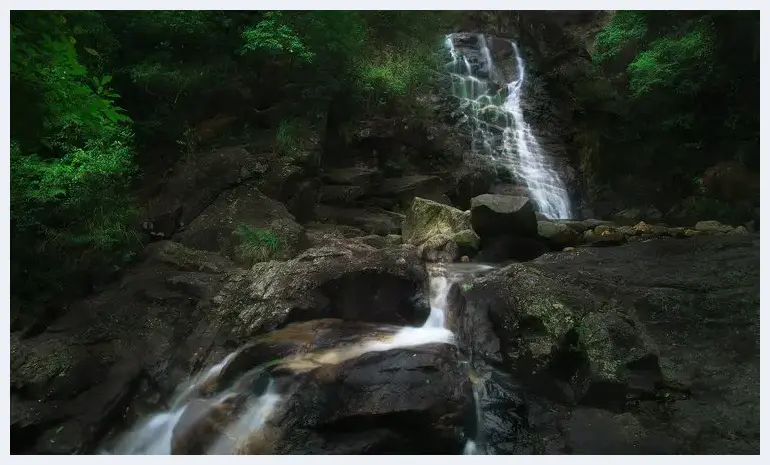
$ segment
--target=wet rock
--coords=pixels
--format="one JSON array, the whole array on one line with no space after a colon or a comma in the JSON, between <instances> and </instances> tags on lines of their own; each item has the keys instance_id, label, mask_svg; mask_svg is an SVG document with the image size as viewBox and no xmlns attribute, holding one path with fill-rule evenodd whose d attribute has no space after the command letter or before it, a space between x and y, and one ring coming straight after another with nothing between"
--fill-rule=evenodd
<instances>
[{"instance_id":1,"label":"wet rock","mask_svg":"<svg viewBox=\"0 0 770 465\"><path fill-rule=\"evenodd\" d=\"M471 221L473 228L482 238L503 235L530 237L537 235L537 222L531 201L527 198L501 195L485 194L473 198L471 202Z\"/></svg>"},{"instance_id":2,"label":"wet rock","mask_svg":"<svg viewBox=\"0 0 770 465\"><path fill-rule=\"evenodd\" d=\"M395 333L399 327L337 319L318 319L304 322L292 323L282 328L250 339L244 346L240 347L232 358L222 369L219 375L211 387L212 391L221 392L231 387L245 373L263 366L267 368L283 363L290 365L291 357L300 356L314 352L319 355L308 358L307 363L313 363L315 359L320 366L324 360L328 362L342 360L348 347L365 345L366 341L380 340ZM339 350L339 356L323 356L325 351Z\"/></svg>"},{"instance_id":3,"label":"wet rock","mask_svg":"<svg viewBox=\"0 0 770 465\"><path fill-rule=\"evenodd\" d=\"M422 316L411 301L424 282L425 270L415 250L407 248L379 249L353 242L340 242L307 250L292 260L280 262L275 261L257 264L248 270L234 274L216 300L217 305L213 312L226 328L230 328L234 337L239 338L274 329L290 322L330 317L352 320L401 324L418 322Z\"/></svg>"},{"instance_id":4,"label":"wet rock","mask_svg":"<svg viewBox=\"0 0 770 465\"><path fill-rule=\"evenodd\" d=\"M489 193L499 195L507 195L525 197L530 198L530 194L529 190L526 186L511 184L497 184L490 189Z\"/></svg>"},{"instance_id":5,"label":"wet rock","mask_svg":"<svg viewBox=\"0 0 770 465\"><path fill-rule=\"evenodd\" d=\"M397 451L404 453L434 453L457 454L462 452L466 436L465 428L474 415L471 384L464 366L457 357L457 351L452 345L440 344L368 353L335 366L326 367L310 373L308 382L298 389L287 399L285 408L269 422L281 430L291 432L275 445L276 453L327 454L341 453L358 454L390 453Z\"/></svg>"},{"instance_id":6,"label":"wet rock","mask_svg":"<svg viewBox=\"0 0 770 465\"><path fill-rule=\"evenodd\" d=\"M672 237L677 238L682 238L686 237L685 234L686 231L685 228L677 227L667 228L667 234Z\"/></svg>"},{"instance_id":7,"label":"wet rock","mask_svg":"<svg viewBox=\"0 0 770 465\"><path fill-rule=\"evenodd\" d=\"M403 200L407 200L423 194L434 193L443 193L444 188L442 179L436 176L424 175L412 175L400 177L384 179L375 189L373 194L378 196L387 197L397 197Z\"/></svg>"},{"instance_id":8,"label":"wet rock","mask_svg":"<svg viewBox=\"0 0 770 465\"><path fill-rule=\"evenodd\" d=\"M642 235L648 237L658 237L668 235L669 230L665 226L659 225L651 225L641 220L639 223L633 226L634 232L638 235Z\"/></svg>"},{"instance_id":9,"label":"wet rock","mask_svg":"<svg viewBox=\"0 0 770 465\"><path fill-rule=\"evenodd\" d=\"M735 228L730 234L747 234L749 233L748 229L744 226L739 226Z\"/></svg>"},{"instance_id":10,"label":"wet rock","mask_svg":"<svg viewBox=\"0 0 770 465\"><path fill-rule=\"evenodd\" d=\"M600 409L588 408L577 408L566 418L560 422L561 427L565 433L566 449L570 454L672 454L681 453L681 446L676 439L671 437L660 429L656 430L647 428L638 417L630 413L623 413L619 414Z\"/></svg>"},{"instance_id":11,"label":"wet rock","mask_svg":"<svg viewBox=\"0 0 770 465\"><path fill-rule=\"evenodd\" d=\"M289 212L294 216L296 221L303 224L314 219L316 215L315 210L318 201L320 185L318 179L309 179L301 182L297 188L296 193L286 200L286 206Z\"/></svg>"},{"instance_id":12,"label":"wet rock","mask_svg":"<svg viewBox=\"0 0 770 465\"><path fill-rule=\"evenodd\" d=\"M714 220L710 220L708 221L700 221L695 225L694 229L708 234L728 234L732 233L734 229L732 226L726 225Z\"/></svg>"},{"instance_id":13,"label":"wet rock","mask_svg":"<svg viewBox=\"0 0 770 465\"><path fill-rule=\"evenodd\" d=\"M201 455L206 453L211 445L222 435L226 433L228 425L233 422L244 400L243 396L234 396L226 399L195 399L188 403L183 413L174 427L171 440L171 453L175 455Z\"/></svg>"},{"instance_id":14,"label":"wet rock","mask_svg":"<svg viewBox=\"0 0 770 465\"><path fill-rule=\"evenodd\" d=\"M500 263L510 261L530 261L550 251L548 246L540 240L526 237L499 236L482 239L481 250L473 260L484 263Z\"/></svg>"},{"instance_id":15,"label":"wet rock","mask_svg":"<svg viewBox=\"0 0 770 465\"><path fill-rule=\"evenodd\" d=\"M581 221L581 222L585 228L585 230L591 230L597 227L597 226L604 225L614 226L614 223L610 221L607 221L595 219L588 219Z\"/></svg>"},{"instance_id":16,"label":"wet rock","mask_svg":"<svg viewBox=\"0 0 770 465\"><path fill-rule=\"evenodd\" d=\"M567 226L567 227L576 232L582 234L588 229L587 225L581 221L577 221L565 220L566 221L559 221Z\"/></svg>"}]
</instances>

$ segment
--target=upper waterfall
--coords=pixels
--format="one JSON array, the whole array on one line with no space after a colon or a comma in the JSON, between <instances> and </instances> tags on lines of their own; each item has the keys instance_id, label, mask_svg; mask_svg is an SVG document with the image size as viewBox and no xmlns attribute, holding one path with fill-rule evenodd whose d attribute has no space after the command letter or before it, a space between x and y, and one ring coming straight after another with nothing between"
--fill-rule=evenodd
<instances>
[{"instance_id":1,"label":"upper waterfall","mask_svg":"<svg viewBox=\"0 0 770 465\"><path fill-rule=\"evenodd\" d=\"M472 156L491 162L498 169L505 170L519 182L525 185L537 209L549 218L562 219L572 217L569 197L563 181L554 167L549 165L548 157L525 118L522 106L525 77L525 63L517 45L511 41L505 41L511 47L506 52L501 64L495 64L488 38L481 34L470 34L458 33L446 35L445 43L451 57L448 67L452 82L452 95L456 97L470 127L472 143L471 150Z\"/></svg>"}]
</instances>

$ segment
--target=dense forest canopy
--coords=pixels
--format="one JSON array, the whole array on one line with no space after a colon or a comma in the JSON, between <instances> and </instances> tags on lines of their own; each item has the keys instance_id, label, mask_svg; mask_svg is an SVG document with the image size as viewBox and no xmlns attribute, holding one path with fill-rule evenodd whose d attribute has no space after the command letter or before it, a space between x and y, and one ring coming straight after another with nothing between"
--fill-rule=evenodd
<instances>
[{"instance_id":1,"label":"dense forest canopy","mask_svg":"<svg viewBox=\"0 0 770 465\"><path fill-rule=\"evenodd\" d=\"M411 111L406 103L440 68L441 36L455 28L463 12L333 11L294 12L142 11L13 12L11 18L11 219L13 293L25 299L46 298L77 287L84 270L132 260L142 243L138 230L140 205L134 198L136 181L153 166L150 154L159 147L176 156L192 155L206 141L200 122L225 113L244 122L240 134L256 129L273 131L281 151L302 150L303 131L321 131L329 118L348 120L366 112ZM597 36L593 58L597 70L613 79L619 117L603 136L613 140L597 169L607 179L613 170L657 169L660 164L678 167L675 182L687 184L714 161L734 157L758 167L759 119L759 16L757 12L618 12Z\"/></svg>"},{"instance_id":2,"label":"dense forest canopy","mask_svg":"<svg viewBox=\"0 0 770 465\"><path fill-rule=\"evenodd\" d=\"M605 168L609 171L647 172L658 170L661 166L674 167L673 176L660 182L677 185L682 196L697 188L700 173L718 161L735 158L757 172L759 167L759 18L758 12L638 11L619 11L596 36L593 61L603 71L614 79L619 95L620 116L607 131L617 149L617 156L606 157Z\"/></svg>"}]
</instances>

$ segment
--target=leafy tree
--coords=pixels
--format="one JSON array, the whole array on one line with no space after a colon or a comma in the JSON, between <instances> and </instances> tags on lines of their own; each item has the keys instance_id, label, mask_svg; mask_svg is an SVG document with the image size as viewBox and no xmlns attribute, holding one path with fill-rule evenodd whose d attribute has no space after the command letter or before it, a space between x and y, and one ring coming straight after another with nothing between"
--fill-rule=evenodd
<instances>
[{"instance_id":1,"label":"leafy tree","mask_svg":"<svg viewBox=\"0 0 770 465\"><path fill-rule=\"evenodd\" d=\"M107 75L94 76L78 59L73 28L65 15L56 13L17 13L12 17L11 36L11 80L12 84L11 145L11 217L13 249L14 291L35 293L42 289L68 284L60 278L84 265L126 250L133 238L129 225L132 211L128 194L128 185L134 171L130 120L114 102L119 97L110 87L111 77Z\"/></svg>"},{"instance_id":2,"label":"leafy tree","mask_svg":"<svg viewBox=\"0 0 770 465\"><path fill-rule=\"evenodd\" d=\"M596 37L593 59L596 64L616 78L624 109L623 116L605 130L613 135L614 145L607 148L605 178L612 178L614 174L632 171L640 179L655 179L663 194L670 197L689 195L696 187L690 181L711 165L726 158L737 158L757 166L759 134L758 115L758 13L754 12L642 11L619 11ZM619 76L615 74L619 65L626 68ZM611 153L625 153L622 158Z\"/></svg>"}]
</instances>

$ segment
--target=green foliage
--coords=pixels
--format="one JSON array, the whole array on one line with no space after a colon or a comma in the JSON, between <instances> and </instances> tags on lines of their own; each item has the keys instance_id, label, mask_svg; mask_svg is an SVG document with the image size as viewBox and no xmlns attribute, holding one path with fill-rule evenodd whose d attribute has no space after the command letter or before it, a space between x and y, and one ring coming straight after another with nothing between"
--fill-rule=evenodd
<instances>
[{"instance_id":1,"label":"green foliage","mask_svg":"<svg viewBox=\"0 0 770 465\"><path fill-rule=\"evenodd\" d=\"M238 259L250 265L259 262L267 261L278 258L281 254L284 248L283 242L274 232L269 229L256 228L242 223L238 225L235 234L240 238L240 243L235 247L235 252Z\"/></svg>"},{"instance_id":2,"label":"green foliage","mask_svg":"<svg viewBox=\"0 0 770 465\"><path fill-rule=\"evenodd\" d=\"M758 92L759 86L759 61L757 53L759 42L759 15L755 12L651 11L619 11L596 37L593 62L610 75L617 90L617 94L605 93L614 103L591 102L587 112L596 111L600 106L614 109L613 118L606 118L605 132L612 135L610 145L605 147L601 162L606 182L611 174L634 172L637 179L647 179L669 195L691 195L692 187L686 180L699 175L708 167L726 158L739 158L756 166L759 148ZM627 68L625 73L616 73L623 67Z\"/></svg>"},{"instance_id":3,"label":"green foliage","mask_svg":"<svg viewBox=\"0 0 770 465\"><path fill-rule=\"evenodd\" d=\"M711 77L713 53L710 25L707 21L702 21L691 30L677 37L666 37L656 40L650 44L649 49L642 51L628 67L629 85L632 96L636 98L642 97L658 88L669 90L683 96L696 94L702 87L705 80Z\"/></svg>"},{"instance_id":4,"label":"green foliage","mask_svg":"<svg viewBox=\"0 0 770 465\"><path fill-rule=\"evenodd\" d=\"M282 155L292 157L300 154L305 146L305 142L304 138L306 137L305 126L301 120L295 118L293 119L285 119L280 122L277 130L276 137L278 150Z\"/></svg>"},{"instance_id":5,"label":"green foliage","mask_svg":"<svg viewBox=\"0 0 770 465\"><path fill-rule=\"evenodd\" d=\"M314 57L314 53L307 49L303 41L291 27L281 22L281 12L269 12L263 20L251 27L247 27L243 32L244 43L241 53L245 54L251 52L259 51L274 55L288 54L297 57L301 62L310 63Z\"/></svg>"},{"instance_id":6,"label":"green foliage","mask_svg":"<svg viewBox=\"0 0 770 465\"><path fill-rule=\"evenodd\" d=\"M134 214L128 193L129 183L134 172L131 121L114 102L119 96L110 86L112 79L110 75L93 75L79 61L71 25L63 15L55 13L24 12L13 16L12 25L11 76L13 101L32 94L40 97L13 106L11 110L11 202L12 240L17 253L12 257L16 292L34 292L55 287L63 275L112 256L121 256L135 244L136 236L129 226Z\"/></svg>"},{"instance_id":7,"label":"green foliage","mask_svg":"<svg viewBox=\"0 0 770 465\"><path fill-rule=\"evenodd\" d=\"M595 51L593 57L594 62L598 64L603 64L618 55L626 45L632 42L641 40L647 34L647 28L645 16L642 12L630 11L619 11L613 17L606 27L597 34L595 41Z\"/></svg>"},{"instance_id":8,"label":"green foliage","mask_svg":"<svg viewBox=\"0 0 770 465\"><path fill-rule=\"evenodd\" d=\"M435 51L438 47L430 47L433 43L415 45L410 50L400 50L393 47L385 47L375 52L366 60L361 62L357 68L357 83L364 99L369 98L378 103L383 103L390 99L408 97L438 68Z\"/></svg>"}]
</instances>

